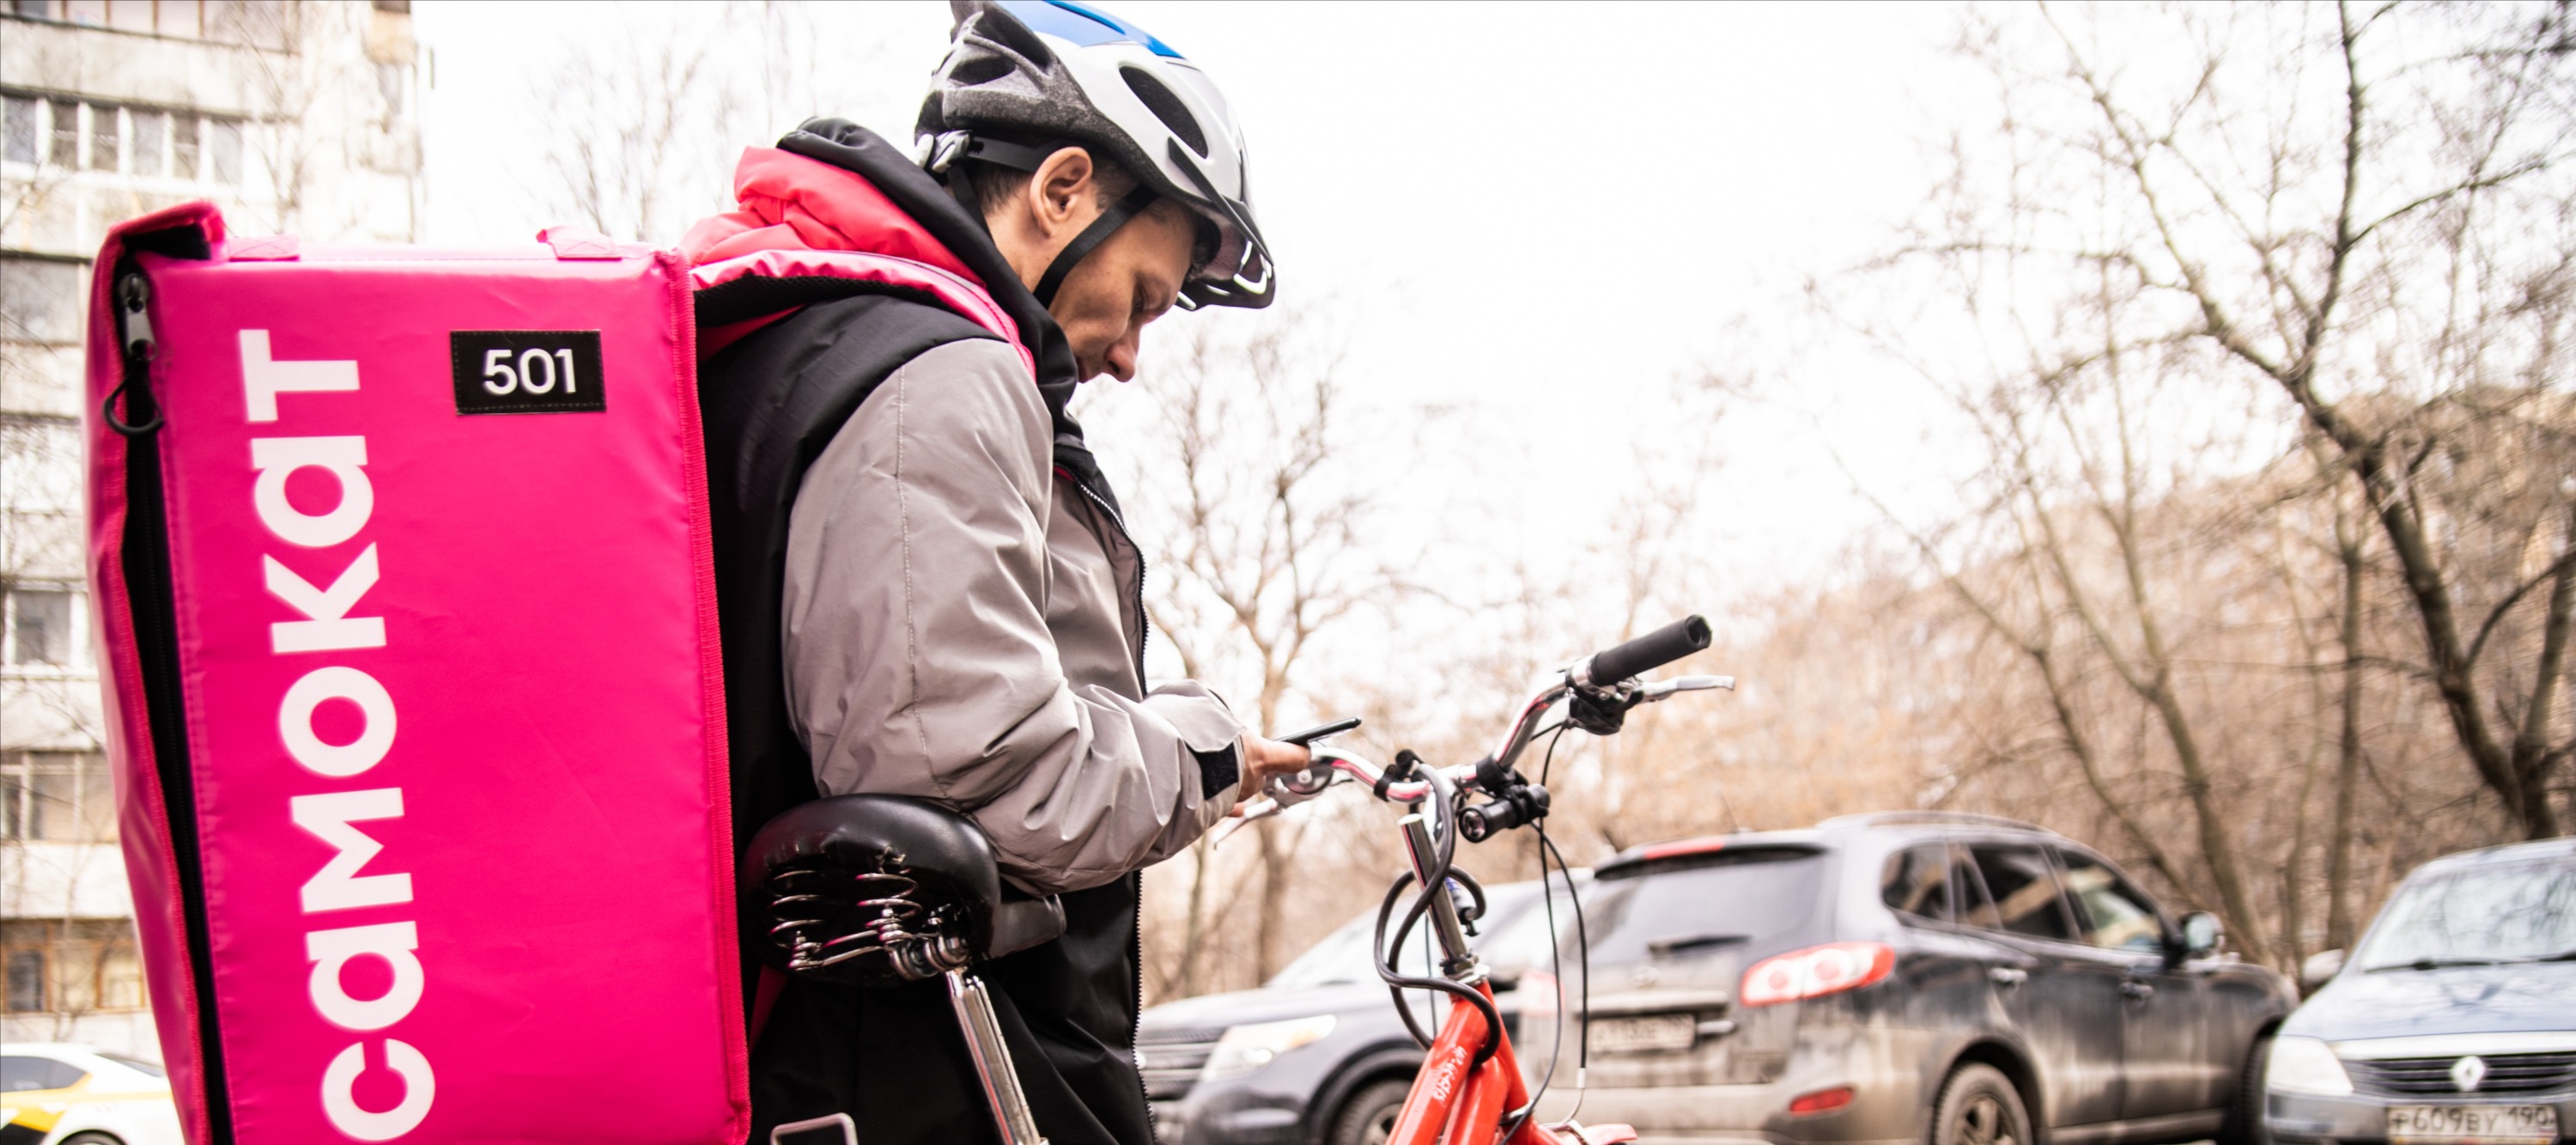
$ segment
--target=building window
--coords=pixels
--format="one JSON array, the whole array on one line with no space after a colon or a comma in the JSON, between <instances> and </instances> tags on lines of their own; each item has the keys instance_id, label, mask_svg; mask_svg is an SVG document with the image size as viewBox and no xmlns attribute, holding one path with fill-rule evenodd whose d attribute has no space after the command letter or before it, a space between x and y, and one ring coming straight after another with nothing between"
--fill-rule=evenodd
<instances>
[{"instance_id":1,"label":"building window","mask_svg":"<svg viewBox=\"0 0 2576 1145\"><path fill-rule=\"evenodd\" d=\"M238 185L242 180L243 129L241 122L234 120L212 120L210 124L210 153L211 181L225 185Z\"/></svg>"},{"instance_id":2,"label":"building window","mask_svg":"<svg viewBox=\"0 0 2576 1145\"><path fill-rule=\"evenodd\" d=\"M49 103L51 126L50 160L52 164L66 168L77 167L79 155L79 104L66 100L54 100Z\"/></svg>"},{"instance_id":3,"label":"building window","mask_svg":"<svg viewBox=\"0 0 2576 1145\"><path fill-rule=\"evenodd\" d=\"M146 177L165 176L235 185L241 183L245 121L226 118L201 118L184 110L171 111L93 103L86 105L86 140L83 121L84 104L11 93L5 96L5 158L11 162L129 173Z\"/></svg>"},{"instance_id":4,"label":"building window","mask_svg":"<svg viewBox=\"0 0 2576 1145\"><path fill-rule=\"evenodd\" d=\"M160 176L165 166L165 150L171 117L168 113L136 110L128 113L131 145L131 172L137 175Z\"/></svg>"},{"instance_id":5,"label":"building window","mask_svg":"<svg viewBox=\"0 0 2576 1145\"><path fill-rule=\"evenodd\" d=\"M204 0L8 0L0 6L0 12L24 18L112 28L116 30L188 38L203 38L205 30ZM240 6L252 0L217 0ZM277 0L256 0L261 3L279 7Z\"/></svg>"},{"instance_id":6,"label":"building window","mask_svg":"<svg viewBox=\"0 0 2576 1145\"><path fill-rule=\"evenodd\" d=\"M113 782L103 755L93 752L28 751L0 757L0 837L21 841L70 842L111 842L117 835Z\"/></svg>"},{"instance_id":7,"label":"building window","mask_svg":"<svg viewBox=\"0 0 2576 1145\"><path fill-rule=\"evenodd\" d=\"M181 179L196 179L199 172L199 119L183 114L175 117L172 126L172 174Z\"/></svg>"},{"instance_id":8,"label":"building window","mask_svg":"<svg viewBox=\"0 0 2576 1145\"><path fill-rule=\"evenodd\" d=\"M18 589L7 592L8 663L18 666L67 666L72 662L73 638L73 594L67 591Z\"/></svg>"},{"instance_id":9,"label":"building window","mask_svg":"<svg viewBox=\"0 0 2576 1145\"><path fill-rule=\"evenodd\" d=\"M120 142L119 123L119 109L110 105L90 104L88 108L90 125L89 167L94 170L114 171L118 168Z\"/></svg>"},{"instance_id":10,"label":"building window","mask_svg":"<svg viewBox=\"0 0 2576 1145\"><path fill-rule=\"evenodd\" d=\"M0 255L0 340L71 345L80 341L82 296L79 264L74 262Z\"/></svg>"},{"instance_id":11,"label":"building window","mask_svg":"<svg viewBox=\"0 0 2576 1145\"><path fill-rule=\"evenodd\" d=\"M33 164L38 161L40 132L38 121L38 100L10 95L5 100L5 158L10 162Z\"/></svg>"},{"instance_id":12,"label":"building window","mask_svg":"<svg viewBox=\"0 0 2576 1145\"><path fill-rule=\"evenodd\" d=\"M202 4L199 0L160 0L157 6L157 31L164 36L199 38L203 37Z\"/></svg>"},{"instance_id":13,"label":"building window","mask_svg":"<svg viewBox=\"0 0 2576 1145\"><path fill-rule=\"evenodd\" d=\"M39 946L6 950L5 954L6 970L6 1010L13 1013L44 1012L46 999L45 950Z\"/></svg>"},{"instance_id":14,"label":"building window","mask_svg":"<svg viewBox=\"0 0 2576 1145\"><path fill-rule=\"evenodd\" d=\"M144 983L130 919L12 919L0 922L0 960L6 963L6 1007L11 1013L129 1011L145 1007Z\"/></svg>"},{"instance_id":15,"label":"building window","mask_svg":"<svg viewBox=\"0 0 2576 1145\"><path fill-rule=\"evenodd\" d=\"M212 137L209 158L210 182L239 187L242 182L242 121L238 119L209 119L206 123L206 134Z\"/></svg>"}]
</instances>

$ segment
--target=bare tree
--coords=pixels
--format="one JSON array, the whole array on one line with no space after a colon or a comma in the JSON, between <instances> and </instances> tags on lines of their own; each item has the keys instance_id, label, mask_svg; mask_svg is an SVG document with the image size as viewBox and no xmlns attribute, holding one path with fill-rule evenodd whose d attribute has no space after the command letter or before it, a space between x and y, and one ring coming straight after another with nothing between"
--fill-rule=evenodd
<instances>
[{"instance_id":1,"label":"bare tree","mask_svg":"<svg viewBox=\"0 0 2576 1145\"><path fill-rule=\"evenodd\" d=\"M419 238L424 193L418 135L411 125L418 50L411 36L409 14L351 2L223 5L210 32L235 44L258 114L242 138L251 163L245 177L265 181L267 193L245 204L265 209L264 225L278 232L322 236L358 234L407 242ZM398 185L401 201L398 219L387 211Z\"/></svg>"},{"instance_id":2,"label":"bare tree","mask_svg":"<svg viewBox=\"0 0 2576 1145\"><path fill-rule=\"evenodd\" d=\"M2395 562L2418 627L2423 666L2465 758L2529 838L2559 833L2550 782L2576 745L2561 735L2566 641L2576 594L2576 525L2553 513L2525 532L2554 554L2505 584L2488 586L2442 535L2466 505L2438 503L2429 487L2468 445L2507 447L2502 422L2555 438L2550 379L2564 379L2576 245L2555 222L2575 199L2564 160L2576 142L2576 107L2568 100L2572 13L2567 7L2412 10L2392 3L2364 11L2340 4L2317 30L2295 14L2262 45L2236 34L2202 40L2191 84L2169 92L2138 92L2099 65L2094 41L2050 16L2067 73L2094 116L2073 147L2118 176L2100 189L2147 225L2100 253L2144 290L2187 304L2168 332L2208 343L2279 389L2360 489ZM2280 52L2333 69L2342 82L2323 124L2293 99L2269 117L2230 99L2232 79L2281 65ZM2572 471L2560 451L2517 450L2540 489L2559 489ZM2497 487L2452 483L2453 497L2480 500ZM2524 639L2493 640L2520 613Z\"/></svg>"},{"instance_id":3,"label":"bare tree","mask_svg":"<svg viewBox=\"0 0 2576 1145\"><path fill-rule=\"evenodd\" d=\"M1892 255L1819 288L1827 309L1875 352L1938 389L1978 444L1953 517L1919 525L1889 515L1970 625L2020 668L1989 680L1943 793L2063 819L2058 776L2095 808L2119 845L2182 895L2219 908L2249 954L2287 965L2305 950L2348 942L2389 869L2493 835L2461 796L2484 786L2520 835L2555 831L2552 778L2568 753L2565 587L2576 574L2575 405L2563 391L2573 242L2559 224L2576 193L2557 160L2572 139L2561 10L2352 11L2311 5L2258 9L1972 11L1961 50L1993 79L1995 132L1960 131L1921 220ZM2418 702L2443 710L2467 788L2397 761L2422 756ZM2371 67L2393 76L2383 123L2359 119ZM2371 53L2366 30L2408 20L2412 41ZM2328 901L2321 920L2302 906L2314 889Z\"/></svg>"},{"instance_id":4,"label":"bare tree","mask_svg":"<svg viewBox=\"0 0 2576 1145\"><path fill-rule=\"evenodd\" d=\"M739 147L754 140L742 83L752 63L772 55L765 27L766 7L734 4L682 7L621 3L619 14L601 22L610 32L580 47L530 94L550 110L551 135L546 157L550 179L532 191L547 210L567 213L604 235L669 242L695 217L727 207L731 202L727 163ZM764 100L774 83L763 65Z\"/></svg>"},{"instance_id":5,"label":"bare tree","mask_svg":"<svg viewBox=\"0 0 2576 1145\"><path fill-rule=\"evenodd\" d=\"M1195 329L1170 365L1152 371L1144 383L1160 413L1131 495L1154 522L1146 536L1173 585L1150 603L1151 616L1192 677L1247 686L1247 712L1263 731L1277 732L1301 686L1298 675L1320 636L1384 597L1398 578L1361 543L1370 492L1350 477L1345 451L1353 448L1334 353L1315 350L1310 333L1293 316L1235 340L1208 328ZM1250 832L1257 848L1259 885L1251 950L1257 978L1266 978L1280 963L1285 912L1308 822L1304 817L1263 822ZM1186 994L1196 985L1206 936L1206 906L1217 864L1204 844L1197 852L1173 989Z\"/></svg>"}]
</instances>

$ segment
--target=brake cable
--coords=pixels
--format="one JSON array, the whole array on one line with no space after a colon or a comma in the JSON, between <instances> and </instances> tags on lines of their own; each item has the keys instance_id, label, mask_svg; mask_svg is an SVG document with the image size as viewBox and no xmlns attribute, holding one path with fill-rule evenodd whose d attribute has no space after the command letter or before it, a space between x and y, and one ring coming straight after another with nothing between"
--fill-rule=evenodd
<instances>
[{"instance_id":1,"label":"brake cable","mask_svg":"<svg viewBox=\"0 0 2576 1145\"><path fill-rule=\"evenodd\" d=\"M1577 934L1582 946L1580 966L1584 973L1583 990L1584 1007L1579 1012L1588 1019L1588 938L1584 933L1579 894L1561 852L1557 852L1546 833L1543 816L1528 823L1539 841L1540 890L1550 941L1551 973L1558 996L1555 1002L1558 1014L1563 1014L1561 944L1554 938L1558 934L1553 893L1547 882L1548 856L1555 854L1557 870L1564 877L1568 897L1576 913ZM1496 1141L1508 1141L1532 1115L1548 1090L1562 1058L1562 1021L1556 1026L1548 1067L1524 1106L1504 1116ZM1543 759L1540 783L1543 787L1552 773L1553 755L1568 725L1560 724L1550 739ZM1588 1039L1588 1020L1579 1031L1578 1079L1584 1069Z\"/></svg>"},{"instance_id":2,"label":"brake cable","mask_svg":"<svg viewBox=\"0 0 2576 1145\"><path fill-rule=\"evenodd\" d=\"M1376 923L1373 953L1381 979L1387 983L1405 1027L1427 1049L1433 1040L1416 1021L1402 994L1407 988L1451 994L1475 1006L1488 1023L1485 1039L1469 1066L1470 1072L1481 1067L1499 1051L1504 1035L1500 1014L1483 992L1444 978L1408 976L1389 960L1386 924L1397 900L1407 885L1421 881L1422 887L1395 932L1394 945L1398 958L1405 938L1437 900L1432 896L1448 894L1448 883L1454 879L1467 886L1481 911L1485 898L1481 887L1471 876L1452 870L1456 828L1450 820L1450 796L1436 777L1430 785L1428 800L1443 829L1435 858L1428 863L1430 880L1418 880L1414 871L1402 871L1382 901Z\"/></svg>"}]
</instances>

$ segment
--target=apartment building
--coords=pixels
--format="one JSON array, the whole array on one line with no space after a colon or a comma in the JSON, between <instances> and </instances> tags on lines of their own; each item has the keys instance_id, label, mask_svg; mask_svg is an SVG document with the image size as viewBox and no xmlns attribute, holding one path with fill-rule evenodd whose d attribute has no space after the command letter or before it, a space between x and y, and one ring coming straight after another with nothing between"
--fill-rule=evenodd
<instances>
[{"instance_id":1,"label":"apartment building","mask_svg":"<svg viewBox=\"0 0 2576 1145\"><path fill-rule=\"evenodd\" d=\"M0 431L0 1041L71 1040L158 1059L138 960L103 739L84 565L81 348L92 254L115 221L196 198L216 200L235 234L290 232L315 240L413 241L424 206L417 105L428 79L402 0L8 0L0 8Z\"/></svg>"}]
</instances>

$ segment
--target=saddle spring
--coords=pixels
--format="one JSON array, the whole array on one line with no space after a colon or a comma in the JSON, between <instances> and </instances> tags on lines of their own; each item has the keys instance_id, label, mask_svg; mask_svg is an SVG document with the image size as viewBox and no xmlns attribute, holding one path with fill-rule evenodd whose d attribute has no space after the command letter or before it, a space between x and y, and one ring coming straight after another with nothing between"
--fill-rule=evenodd
<instances>
[{"instance_id":1,"label":"saddle spring","mask_svg":"<svg viewBox=\"0 0 2576 1145\"><path fill-rule=\"evenodd\" d=\"M886 954L900 972L905 948L935 938L936 920L916 897L921 885L903 871L855 872L842 868L794 867L775 871L766 882L774 924L768 934L788 958L788 970L802 972L835 966L874 953Z\"/></svg>"}]
</instances>

